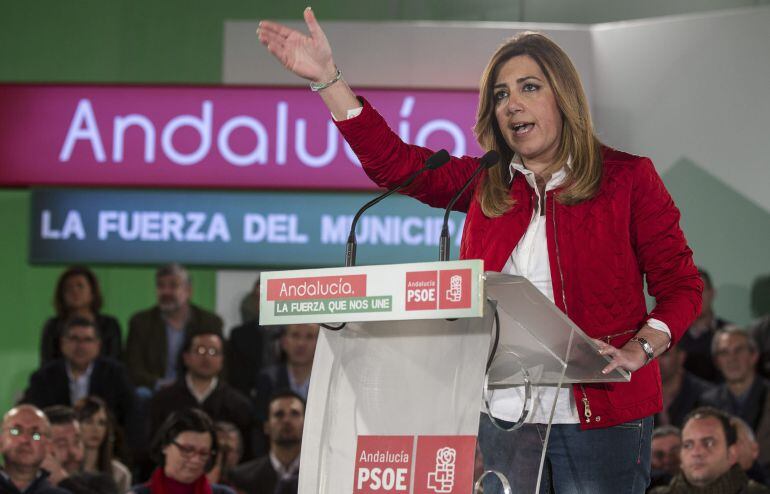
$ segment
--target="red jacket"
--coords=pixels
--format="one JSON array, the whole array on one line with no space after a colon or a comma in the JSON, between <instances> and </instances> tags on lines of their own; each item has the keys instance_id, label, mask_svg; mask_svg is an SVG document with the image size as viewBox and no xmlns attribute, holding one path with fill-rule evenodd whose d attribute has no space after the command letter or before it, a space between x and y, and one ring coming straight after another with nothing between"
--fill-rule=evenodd
<instances>
[{"instance_id":1,"label":"red jacket","mask_svg":"<svg viewBox=\"0 0 770 494\"><path fill-rule=\"evenodd\" d=\"M702 283L679 225L680 214L649 159L603 148L604 165L601 187L595 197L572 206L564 205L555 200L554 190L546 193L547 241L555 302L588 336L607 339L617 347L624 345L649 318L661 319L670 329L674 345L679 340L700 311ZM472 187L456 204L455 209L467 212L460 253L462 259L484 259L486 270L500 271L529 225L535 193L520 173L515 173L510 192L516 204L508 213L496 218L488 218L482 212ZM654 414L662 409L660 376L657 360L634 372L630 382L576 385L573 389L583 429L607 427ZM389 188L401 182L433 153L428 149L403 143L366 101L360 116L336 124L359 158L367 174L379 185ZM407 194L434 207L444 207L478 166L477 158L463 156L452 160L439 169L424 173L406 190ZM647 313L642 277L646 277L649 292L656 300L655 309Z\"/></svg>"}]
</instances>

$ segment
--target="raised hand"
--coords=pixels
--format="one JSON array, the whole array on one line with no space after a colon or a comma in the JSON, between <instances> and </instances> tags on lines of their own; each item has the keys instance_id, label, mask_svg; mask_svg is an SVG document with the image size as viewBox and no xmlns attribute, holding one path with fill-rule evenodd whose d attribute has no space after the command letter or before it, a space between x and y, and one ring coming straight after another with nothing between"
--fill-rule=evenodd
<instances>
[{"instance_id":1,"label":"raised hand","mask_svg":"<svg viewBox=\"0 0 770 494\"><path fill-rule=\"evenodd\" d=\"M333 60L331 48L327 38L317 21L311 8L307 7L304 12L304 19L309 30L310 36L275 22L267 21L261 21L257 31L258 39L287 69L301 77L316 82L326 82L334 78L337 70Z\"/></svg>"}]
</instances>

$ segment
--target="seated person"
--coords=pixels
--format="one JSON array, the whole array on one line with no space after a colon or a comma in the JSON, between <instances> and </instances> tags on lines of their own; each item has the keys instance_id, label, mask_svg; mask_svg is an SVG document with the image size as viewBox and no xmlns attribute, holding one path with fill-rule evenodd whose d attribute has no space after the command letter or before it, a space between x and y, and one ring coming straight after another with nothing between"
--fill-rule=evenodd
<instances>
[{"instance_id":1,"label":"seated person","mask_svg":"<svg viewBox=\"0 0 770 494\"><path fill-rule=\"evenodd\" d=\"M285 327L280 339L280 343L284 362L269 367L260 372L257 378L256 388L254 395L256 399L257 412L263 420L267 417L267 408L270 398L275 391L281 389L290 389L306 400L307 396L316 344L320 327L318 324L292 324Z\"/></svg>"},{"instance_id":2,"label":"seated person","mask_svg":"<svg viewBox=\"0 0 770 494\"><path fill-rule=\"evenodd\" d=\"M700 407L687 416L682 432L681 472L675 476L669 485L655 488L650 492L654 494L685 493L744 493L751 494L770 493L770 489L749 479L737 463L738 454L736 445L737 435L728 415L721 411L710 407Z\"/></svg>"},{"instance_id":3,"label":"seated person","mask_svg":"<svg viewBox=\"0 0 770 494\"><path fill-rule=\"evenodd\" d=\"M654 487L668 484L674 476L678 474L680 470L680 463L681 433L679 429L671 425L663 425L665 426L656 427L653 431L651 443L651 482L650 487Z\"/></svg>"},{"instance_id":4,"label":"seated person","mask_svg":"<svg viewBox=\"0 0 770 494\"><path fill-rule=\"evenodd\" d=\"M82 318L74 318L67 322L63 329L61 341L61 350L63 358L48 363L31 375L28 386L20 402L33 404L41 408L56 405L64 405L71 406L84 396L93 395L102 398L116 417L119 423L124 424L131 410L133 391L126 369L120 361L100 356L101 339L100 334L91 320Z\"/></svg>"},{"instance_id":5,"label":"seated person","mask_svg":"<svg viewBox=\"0 0 770 494\"><path fill-rule=\"evenodd\" d=\"M46 321L41 334L41 365L61 357L60 344L61 333L66 322L73 317L85 318L94 321L102 343L101 348L101 355L117 359L121 358L122 350L121 330L117 319L112 316L100 313L103 301L98 280L92 271L84 266L74 266L69 268L59 277L54 296L54 304L56 315Z\"/></svg>"},{"instance_id":6,"label":"seated person","mask_svg":"<svg viewBox=\"0 0 770 494\"><path fill-rule=\"evenodd\" d=\"M179 358L186 336L203 331L221 333L223 322L218 316L191 303L192 287L190 276L186 269L178 264L171 264L160 267L155 273L157 303L154 307L134 314L130 319L128 336L126 344L126 361L133 382L145 399L155 390L172 384L176 381L179 368Z\"/></svg>"},{"instance_id":7,"label":"seated person","mask_svg":"<svg viewBox=\"0 0 770 494\"><path fill-rule=\"evenodd\" d=\"M230 472L231 483L240 494L297 494L300 453L304 423L305 403L301 397L289 389L275 393L269 401L269 415L264 424L264 431L269 440L269 454L239 465Z\"/></svg>"},{"instance_id":8,"label":"seated person","mask_svg":"<svg viewBox=\"0 0 770 494\"><path fill-rule=\"evenodd\" d=\"M243 323L230 331L227 349L227 372L228 382L234 387L248 396L254 391L258 374L265 368L276 364L278 360L278 347L277 343L281 332L280 326L260 326L259 321L259 279L257 279L252 291L244 298L241 307Z\"/></svg>"},{"instance_id":9,"label":"seated person","mask_svg":"<svg viewBox=\"0 0 770 494\"><path fill-rule=\"evenodd\" d=\"M685 369L684 364L687 355L677 344L658 357L662 384L663 410L655 416L655 425L672 425L679 428L683 425L684 417L699 405L700 397L706 392L713 389L715 385L696 376Z\"/></svg>"},{"instance_id":10,"label":"seated person","mask_svg":"<svg viewBox=\"0 0 770 494\"><path fill-rule=\"evenodd\" d=\"M205 474L213 467L217 452L217 440L213 422L204 412L198 409L186 409L172 413L161 426L153 440L152 451L157 467L147 483L132 488L132 494L198 494L202 493L221 494L235 494L230 488L217 484L210 484Z\"/></svg>"},{"instance_id":11,"label":"seated person","mask_svg":"<svg viewBox=\"0 0 770 494\"><path fill-rule=\"evenodd\" d=\"M43 464L50 446L50 424L44 413L35 406L26 404L15 407L8 411L3 417L0 435L0 450L2 454L4 467L0 470L0 492L12 494L67 494L67 491L55 487L49 480L50 472L43 469Z\"/></svg>"},{"instance_id":12,"label":"seated person","mask_svg":"<svg viewBox=\"0 0 770 494\"><path fill-rule=\"evenodd\" d=\"M270 398L278 389L290 389L306 400L308 392L313 361L317 339L320 328L319 324L290 324L285 327L280 342L285 362L264 369L258 376L255 390L252 395L255 401L256 423L262 423L268 419L268 405ZM258 429L254 434L255 454L259 455L267 453L267 438Z\"/></svg>"},{"instance_id":13,"label":"seated person","mask_svg":"<svg viewBox=\"0 0 770 494\"><path fill-rule=\"evenodd\" d=\"M154 395L150 403L150 429L153 435L170 413L190 407L202 408L213 420L231 422L236 426L247 443L244 449L247 455L251 453L249 440L252 432L253 414L251 403L246 397L219 378L223 367L223 337L217 332L202 332L189 337L185 345L182 357L187 372L173 385L160 390Z\"/></svg>"},{"instance_id":14,"label":"seated person","mask_svg":"<svg viewBox=\"0 0 770 494\"><path fill-rule=\"evenodd\" d=\"M80 425L72 408L67 406L59 405L54 405L43 410L51 425L51 445L48 456L42 466L51 473L51 478L58 484L64 479L80 471L84 454L84 450Z\"/></svg>"},{"instance_id":15,"label":"seated person","mask_svg":"<svg viewBox=\"0 0 770 494\"><path fill-rule=\"evenodd\" d=\"M110 412L105 402L96 396L88 396L77 401L74 407L77 418L80 423L83 440L84 450L83 472L96 474L100 473L109 476L115 484L117 489L122 493L128 491L132 485L130 472L127 467L113 456L114 452L115 424Z\"/></svg>"},{"instance_id":16,"label":"seated person","mask_svg":"<svg viewBox=\"0 0 770 494\"><path fill-rule=\"evenodd\" d=\"M721 377L712 359L711 350L712 339L717 331L727 326L729 322L718 317L715 313L713 306L713 302L716 295L716 290L713 285L711 277L708 272L700 267L698 270L704 285L702 296L702 308L699 315L678 343L679 347L686 352L687 356L684 366L689 372L705 380L716 383L720 381Z\"/></svg>"},{"instance_id":17,"label":"seated person","mask_svg":"<svg viewBox=\"0 0 770 494\"><path fill-rule=\"evenodd\" d=\"M713 389L704 393L701 397L701 404L714 407L743 419L756 431L763 419L763 413L770 383L756 373L756 367L759 355L756 343L746 330L733 326L729 326L717 332L714 338L712 348L715 363L724 377L724 383Z\"/></svg>"},{"instance_id":18,"label":"seated person","mask_svg":"<svg viewBox=\"0 0 770 494\"><path fill-rule=\"evenodd\" d=\"M738 417L731 416L731 422L736 429L737 437L736 443L738 456L737 461L749 478L754 480L759 483L766 484L768 479L765 470L758 462L760 447L757 441L754 433L746 422Z\"/></svg>"},{"instance_id":19,"label":"seated person","mask_svg":"<svg viewBox=\"0 0 770 494\"><path fill-rule=\"evenodd\" d=\"M100 472L80 472L66 478L60 483L60 487L64 488L72 494L122 494L127 491L120 490L111 476Z\"/></svg>"},{"instance_id":20,"label":"seated person","mask_svg":"<svg viewBox=\"0 0 770 494\"><path fill-rule=\"evenodd\" d=\"M240 463L243 455L243 440L240 431L236 426L229 422L223 421L217 421L215 426L219 448L217 459L214 467L207 475L209 482L230 485L229 478L229 472Z\"/></svg>"}]
</instances>

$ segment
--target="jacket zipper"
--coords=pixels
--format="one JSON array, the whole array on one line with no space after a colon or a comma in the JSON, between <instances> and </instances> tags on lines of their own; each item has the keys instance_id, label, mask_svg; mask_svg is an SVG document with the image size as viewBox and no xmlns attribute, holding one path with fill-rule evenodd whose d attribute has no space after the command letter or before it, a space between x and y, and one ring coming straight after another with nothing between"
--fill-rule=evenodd
<instances>
[{"instance_id":1,"label":"jacket zipper","mask_svg":"<svg viewBox=\"0 0 770 494\"><path fill-rule=\"evenodd\" d=\"M565 315L569 316L568 308L566 300L563 275L560 263L556 218L556 211L555 194L551 192L552 204L552 219L554 235L553 238L556 254L556 263L559 274L562 301L565 309ZM580 383L580 388L583 395L581 400L584 407L584 411L583 413L586 423L589 423L592 415L590 404L584 385Z\"/></svg>"}]
</instances>

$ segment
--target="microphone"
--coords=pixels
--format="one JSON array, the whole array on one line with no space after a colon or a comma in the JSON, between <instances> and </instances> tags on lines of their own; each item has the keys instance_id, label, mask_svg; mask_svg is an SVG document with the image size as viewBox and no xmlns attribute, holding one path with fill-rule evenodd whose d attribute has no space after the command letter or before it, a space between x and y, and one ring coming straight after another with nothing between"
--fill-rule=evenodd
<instances>
[{"instance_id":1,"label":"microphone","mask_svg":"<svg viewBox=\"0 0 770 494\"><path fill-rule=\"evenodd\" d=\"M450 158L449 154L444 148L429 157L426 161L423 167L413 173L402 183L396 187L384 193L368 202L359 209L352 222L346 246L345 261L345 267L355 266L356 248L357 244L355 230L358 221L362 214L368 209L394 193L411 184L415 178L427 170L433 170L442 166L448 162Z\"/></svg>"},{"instance_id":2,"label":"microphone","mask_svg":"<svg viewBox=\"0 0 770 494\"><path fill-rule=\"evenodd\" d=\"M449 215L453 206L460 197L475 178L482 170L491 168L497 164L500 160L500 155L497 151L491 150L484 154L480 159L479 165L471 176L457 193L452 198L446 208L439 242L439 261L448 261L450 253L450 246L448 226Z\"/></svg>"}]
</instances>

